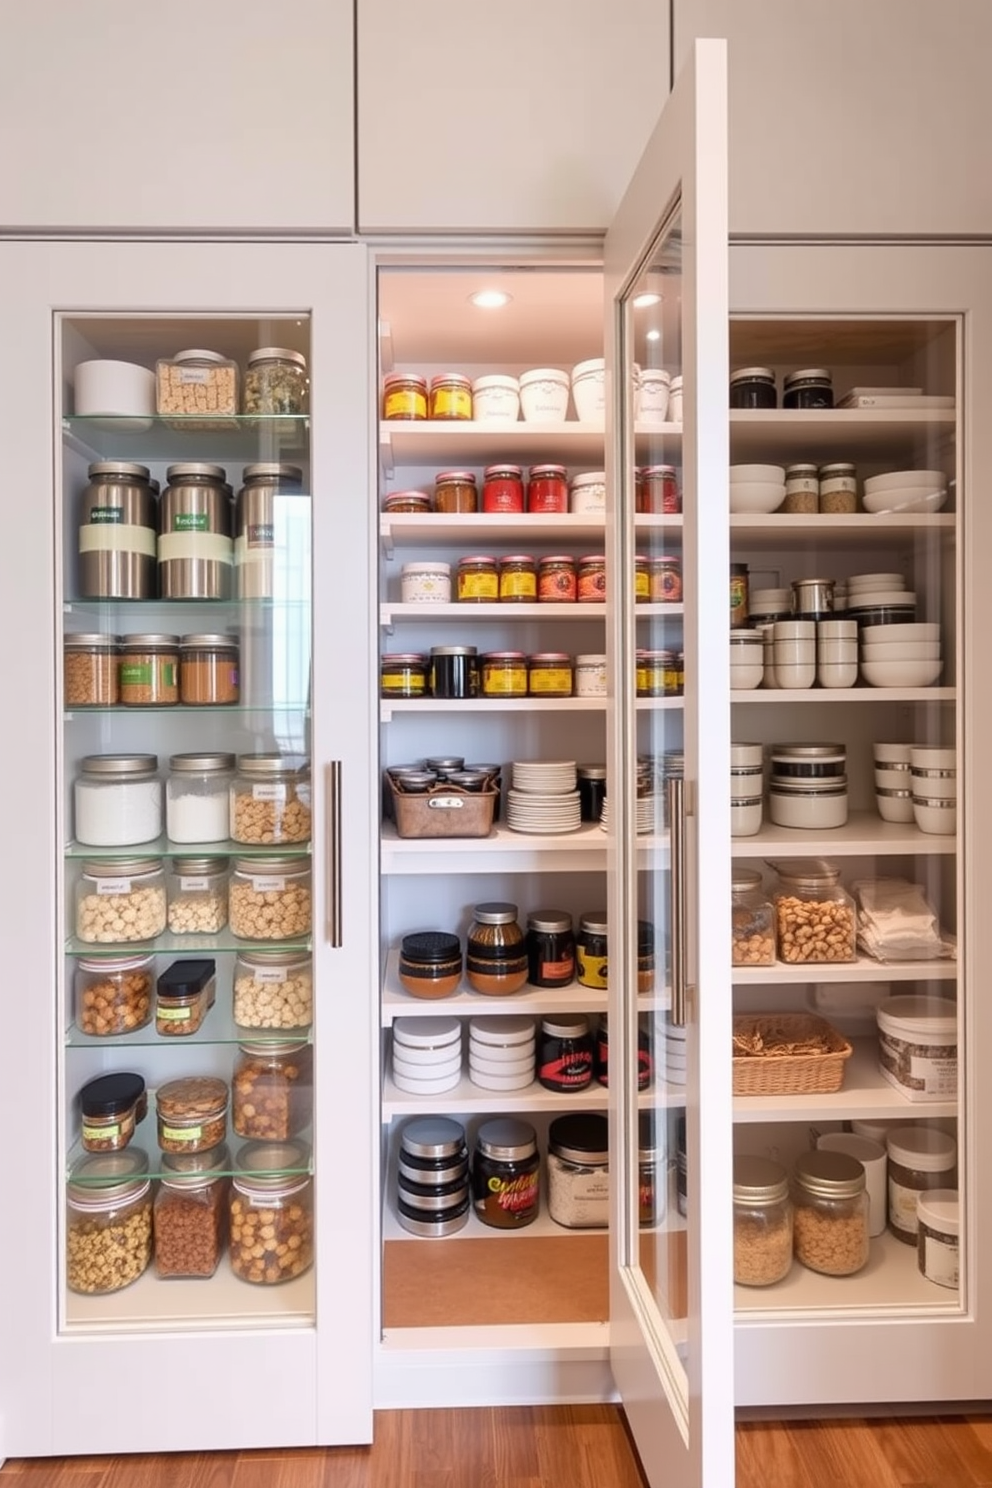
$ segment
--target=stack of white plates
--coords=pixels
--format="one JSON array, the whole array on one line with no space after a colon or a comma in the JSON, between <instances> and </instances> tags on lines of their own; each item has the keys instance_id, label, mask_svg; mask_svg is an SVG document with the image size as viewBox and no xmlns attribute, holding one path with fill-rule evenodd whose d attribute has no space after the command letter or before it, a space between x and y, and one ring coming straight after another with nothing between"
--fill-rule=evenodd
<instances>
[{"instance_id":1,"label":"stack of white plates","mask_svg":"<svg viewBox=\"0 0 992 1488\"><path fill-rule=\"evenodd\" d=\"M664 829L664 798L661 794L652 793L638 796L636 804L636 830L638 834L650 834ZM609 830L609 802L608 797L604 800L600 822L601 829L605 831Z\"/></svg>"},{"instance_id":2,"label":"stack of white plates","mask_svg":"<svg viewBox=\"0 0 992 1488\"><path fill-rule=\"evenodd\" d=\"M947 501L947 480L942 470L909 470L892 472L866 479L864 483L863 504L866 511L871 513L890 512L917 512L938 511Z\"/></svg>"},{"instance_id":3,"label":"stack of white plates","mask_svg":"<svg viewBox=\"0 0 992 1488\"><path fill-rule=\"evenodd\" d=\"M671 1085L684 1085L686 1081L686 1057L685 1046L686 1032L685 1028L666 1024L664 1032L664 1070L666 1082Z\"/></svg>"},{"instance_id":4,"label":"stack of white plates","mask_svg":"<svg viewBox=\"0 0 992 1488\"><path fill-rule=\"evenodd\" d=\"M536 1036L534 1019L527 1017L475 1017L470 1020L470 1040L469 1053L471 1082L481 1088L499 1092L510 1092L525 1088L533 1082L535 1074Z\"/></svg>"},{"instance_id":5,"label":"stack of white plates","mask_svg":"<svg viewBox=\"0 0 992 1488\"><path fill-rule=\"evenodd\" d=\"M526 761L513 763L513 786L507 793L507 824L511 830L529 834L550 835L575 831L581 826L581 809L575 761Z\"/></svg>"},{"instance_id":6,"label":"stack of white plates","mask_svg":"<svg viewBox=\"0 0 992 1488\"><path fill-rule=\"evenodd\" d=\"M462 1049L462 1024L460 1019L452 1017L398 1018L393 1023L392 1067L394 1084L403 1092L428 1097L444 1093L456 1087L461 1079Z\"/></svg>"},{"instance_id":7,"label":"stack of white plates","mask_svg":"<svg viewBox=\"0 0 992 1488\"><path fill-rule=\"evenodd\" d=\"M525 761L512 763L512 782L514 791L549 795L573 792L577 786L577 767L575 761Z\"/></svg>"}]
</instances>

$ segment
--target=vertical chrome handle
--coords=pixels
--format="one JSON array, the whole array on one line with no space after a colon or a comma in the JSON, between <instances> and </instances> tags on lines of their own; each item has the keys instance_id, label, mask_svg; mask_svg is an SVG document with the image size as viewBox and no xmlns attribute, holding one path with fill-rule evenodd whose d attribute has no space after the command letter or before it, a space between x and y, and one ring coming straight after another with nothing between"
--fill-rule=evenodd
<instances>
[{"instance_id":1,"label":"vertical chrome handle","mask_svg":"<svg viewBox=\"0 0 992 1488\"><path fill-rule=\"evenodd\" d=\"M674 1026L685 1027L687 1014L687 986L686 963L687 931L686 870L685 852L686 834L686 815L684 779L670 777L666 783L670 844L671 981L672 989L671 1021Z\"/></svg>"},{"instance_id":2,"label":"vertical chrome handle","mask_svg":"<svg viewBox=\"0 0 992 1488\"><path fill-rule=\"evenodd\" d=\"M326 934L329 945L339 948L342 944L341 801L341 762L337 760L328 763L325 767L325 780L327 800L327 855Z\"/></svg>"}]
</instances>

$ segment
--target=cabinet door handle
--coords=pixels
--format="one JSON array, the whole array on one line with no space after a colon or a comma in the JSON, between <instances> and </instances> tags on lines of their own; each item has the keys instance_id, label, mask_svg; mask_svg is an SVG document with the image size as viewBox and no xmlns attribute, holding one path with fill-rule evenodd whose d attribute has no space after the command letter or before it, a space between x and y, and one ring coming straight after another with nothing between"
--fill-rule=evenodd
<instances>
[{"instance_id":1,"label":"cabinet door handle","mask_svg":"<svg viewBox=\"0 0 992 1488\"><path fill-rule=\"evenodd\" d=\"M687 919L685 846L686 842L686 812L684 779L670 777L666 783L670 846L671 980L672 984L671 1021L675 1027L685 1027L687 1010L686 953L687 941Z\"/></svg>"},{"instance_id":2,"label":"cabinet door handle","mask_svg":"<svg viewBox=\"0 0 992 1488\"><path fill-rule=\"evenodd\" d=\"M340 947L342 943L342 883L341 860L341 760L334 760L325 765L325 779L327 799L327 856L326 933L329 944L333 947Z\"/></svg>"}]
</instances>

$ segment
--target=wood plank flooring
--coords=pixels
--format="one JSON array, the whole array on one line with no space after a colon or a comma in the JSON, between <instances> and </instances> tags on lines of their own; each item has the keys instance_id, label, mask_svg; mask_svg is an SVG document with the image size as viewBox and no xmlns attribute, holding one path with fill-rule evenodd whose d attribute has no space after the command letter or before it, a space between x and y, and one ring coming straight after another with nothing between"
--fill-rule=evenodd
<instances>
[{"instance_id":1,"label":"wood plank flooring","mask_svg":"<svg viewBox=\"0 0 992 1488\"><path fill-rule=\"evenodd\" d=\"M377 1415L373 1447L9 1461L0 1472L0 1488L646 1488L620 1410L609 1406L519 1408L384 1412ZM992 1413L962 1417L917 1417L788 1422L749 1421L737 1425L737 1488L992 1488Z\"/></svg>"}]
</instances>

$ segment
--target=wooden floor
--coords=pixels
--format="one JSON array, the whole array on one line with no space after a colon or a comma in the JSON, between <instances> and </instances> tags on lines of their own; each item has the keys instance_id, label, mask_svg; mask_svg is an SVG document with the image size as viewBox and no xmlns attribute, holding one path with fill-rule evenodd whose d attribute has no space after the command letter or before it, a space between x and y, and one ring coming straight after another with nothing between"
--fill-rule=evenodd
<instances>
[{"instance_id":1,"label":"wooden floor","mask_svg":"<svg viewBox=\"0 0 992 1488\"><path fill-rule=\"evenodd\" d=\"M620 1412L609 1406L380 1412L371 1448L10 1461L0 1472L0 1488L646 1488ZM984 1416L741 1424L737 1430L737 1488L992 1488L992 1417Z\"/></svg>"}]
</instances>

